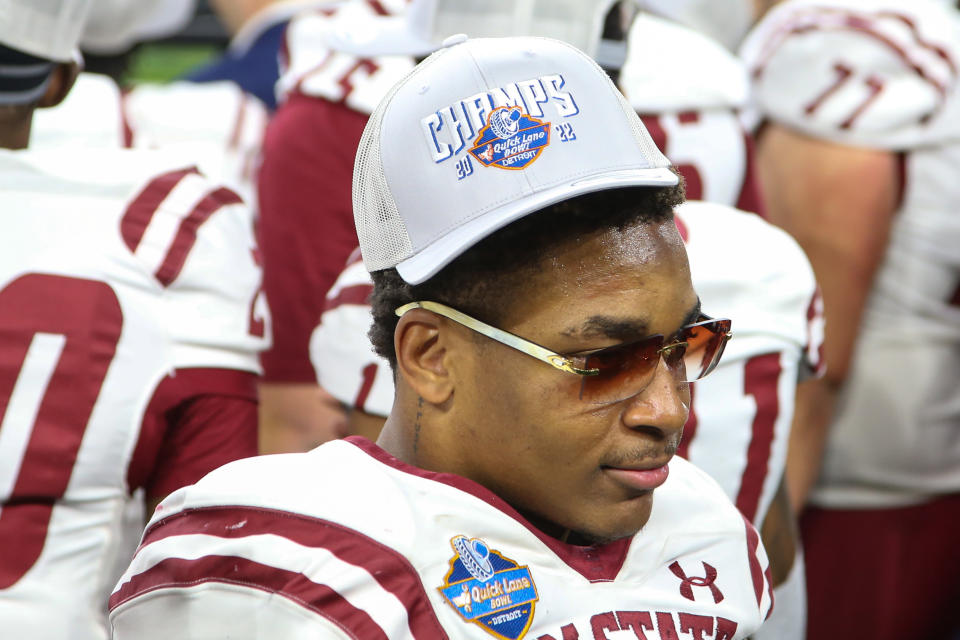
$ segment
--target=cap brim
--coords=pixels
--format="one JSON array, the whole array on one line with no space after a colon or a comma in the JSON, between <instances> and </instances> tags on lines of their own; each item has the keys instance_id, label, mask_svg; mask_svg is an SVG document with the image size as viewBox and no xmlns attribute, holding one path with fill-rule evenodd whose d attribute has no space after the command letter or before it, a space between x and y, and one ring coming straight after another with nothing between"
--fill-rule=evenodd
<instances>
[{"instance_id":1,"label":"cap brim","mask_svg":"<svg viewBox=\"0 0 960 640\"><path fill-rule=\"evenodd\" d=\"M429 279L466 250L495 231L529 214L554 204L584 194L613 189L632 187L670 187L679 184L679 177L668 167L623 170L552 187L522 198L508 206L502 207L480 216L461 226L455 228L414 255L398 263L396 268L401 277L409 284L419 284Z\"/></svg>"}]
</instances>

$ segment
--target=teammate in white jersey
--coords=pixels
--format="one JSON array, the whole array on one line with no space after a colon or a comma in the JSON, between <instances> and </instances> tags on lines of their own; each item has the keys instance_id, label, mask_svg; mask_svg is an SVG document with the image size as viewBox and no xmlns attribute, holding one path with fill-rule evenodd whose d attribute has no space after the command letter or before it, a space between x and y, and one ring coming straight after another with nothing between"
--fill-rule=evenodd
<instances>
[{"instance_id":1,"label":"teammate in white jersey","mask_svg":"<svg viewBox=\"0 0 960 640\"><path fill-rule=\"evenodd\" d=\"M739 0L716 2L646 0L630 28L627 59L619 76L619 83L656 142L684 175L688 198L727 204L764 215L756 178L753 138L740 122L740 113L750 98L747 67L720 43L731 45L763 7ZM697 399L683 439L689 459L717 479L747 516L754 520L767 543L779 603L769 624L757 634L760 640L803 638L805 611L802 555L788 496L791 475L786 468L787 449L808 440L807 433L819 431L825 419L819 409L824 382L804 375L819 359L815 348L806 352L815 358L812 362L796 346L778 350L785 365L780 370L759 363L773 354L754 342L757 352L747 348L726 361L721 373L703 384L704 395ZM782 234L755 224L747 231L735 222L715 227L716 246L688 248L694 258L704 252L745 268L720 270L707 266L704 285L738 293L737 320L747 319L772 336L791 335L783 329L807 317L811 336L819 344L822 320L811 300L808 261L794 248L784 248L784 257L763 265L760 261L767 247L783 245ZM670 65L649 64L659 55L670 59ZM781 283L775 289L758 286L757 281ZM699 272L693 270L694 284L700 287ZM760 389L779 389L777 394L763 393ZM744 378L744 367L749 364L751 376ZM696 416L708 417L698 428ZM728 23L715 18L722 11Z\"/></svg>"},{"instance_id":2,"label":"teammate in white jersey","mask_svg":"<svg viewBox=\"0 0 960 640\"><path fill-rule=\"evenodd\" d=\"M0 611L4 636L45 639L106 639L106 598L134 549L125 546L124 511L130 492L142 487L151 505L224 463L256 453L256 358L265 341L264 310L257 296L261 272L255 263L250 212L233 192L203 179L185 158L141 152L87 149L26 150L33 108L56 103L69 89L76 65L71 64L73 27L83 23L82 2L23 3L4 0L0 5L0 210L3 220L0 278Z\"/></svg>"},{"instance_id":3,"label":"teammate in white jersey","mask_svg":"<svg viewBox=\"0 0 960 640\"><path fill-rule=\"evenodd\" d=\"M392 91L372 116L361 141L354 185L356 223L366 266L374 279L374 344L397 373L397 401L376 445L362 439L328 443L307 454L262 457L226 467L162 503L130 568L111 597L115 638L181 637L454 638L602 638L621 630L652 638L747 638L770 612L770 584L759 536L709 477L681 460L672 460L690 403L687 380L704 375L717 363L728 335L730 321L707 319L701 312L672 210L682 197L677 176L606 75L590 58L564 42L535 38L462 39L429 57ZM443 114L466 100L478 106L473 137L458 149L458 131Z\"/></svg>"},{"instance_id":4,"label":"teammate in white jersey","mask_svg":"<svg viewBox=\"0 0 960 640\"><path fill-rule=\"evenodd\" d=\"M635 17L629 29L627 56L617 82L639 114L658 145L684 175L688 198L725 204L763 215L763 211L755 178L753 141L740 122L738 111L746 105L749 95L749 82L745 67L741 61L715 41L682 25L650 12L642 12ZM650 60L659 56L667 56L671 64L651 65Z\"/></svg>"},{"instance_id":5,"label":"teammate in white jersey","mask_svg":"<svg viewBox=\"0 0 960 640\"><path fill-rule=\"evenodd\" d=\"M812 492L801 526L807 549L812 637L939 638L949 636L960 591L955 579L960 560L954 534L960 513L960 395L960 295L960 224L955 213L960 187L955 177L960 144L960 14L953 3L931 0L906 3L884 0L792 1L775 8L746 40L742 53L750 66L757 108L765 123L759 135L759 158L771 219L794 235L809 255L823 289L827 331L824 345L828 379L840 393L821 466L819 455L804 459Z\"/></svg>"}]
</instances>

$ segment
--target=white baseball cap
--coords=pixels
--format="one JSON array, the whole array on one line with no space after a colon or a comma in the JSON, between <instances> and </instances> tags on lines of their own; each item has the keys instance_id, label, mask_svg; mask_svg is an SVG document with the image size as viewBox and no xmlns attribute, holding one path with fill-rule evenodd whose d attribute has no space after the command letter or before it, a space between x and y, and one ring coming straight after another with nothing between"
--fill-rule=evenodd
<instances>
[{"instance_id":1,"label":"white baseball cap","mask_svg":"<svg viewBox=\"0 0 960 640\"><path fill-rule=\"evenodd\" d=\"M0 44L37 57L58 62L67 62L76 59L78 44L90 6L90 0L0 0Z\"/></svg>"},{"instance_id":2,"label":"white baseball cap","mask_svg":"<svg viewBox=\"0 0 960 640\"><path fill-rule=\"evenodd\" d=\"M485 0L481 3L468 0L411 0L409 7L403 14L371 17L346 11L334 19L326 44L333 49L362 56L397 55L423 56L437 50L445 39L452 34L467 33L471 38L486 37L534 36L555 38L572 44L605 66L619 68L626 56L626 43L601 39L606 15L619 0ZM633 3L623 3L623 11L633 9Z\"/></svg>"},{"instance_id":3,"label":"white baseball cap","mask_svg":"<svg viewBox=\"0 0 960 640\"><path fill-rule=\"evenodd\" d=\"M581 194L631 186L669 187L679 182L638 117L601 68L592 59L568 43L542 38L466 39L453 38L394 87L371 115L361 139L354 171L353 210L365 265L369 272L394 267L405 281L414 285L427 280L464 251L498 229L530 213Z\"/></svg>"},{"instance_id":4,"label":"white baseball cap","mask_svg":"<svg viewBox=\"0 0 960 640\"><path fill-rule=\"evenodd\" d=\"M92 0L92 7L80 43L84 51L101 55L111 55L123 53L139 42L170 36L182 30L189 22L195 11L196 0Z\"/></svg>"}]
</instances>

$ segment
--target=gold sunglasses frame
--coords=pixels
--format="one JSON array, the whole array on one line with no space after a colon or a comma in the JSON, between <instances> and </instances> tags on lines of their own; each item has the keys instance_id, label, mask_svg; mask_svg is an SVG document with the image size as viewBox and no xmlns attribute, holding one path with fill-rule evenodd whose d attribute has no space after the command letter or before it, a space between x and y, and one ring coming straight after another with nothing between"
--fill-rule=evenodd
<instances>
[{"instance_id":1,"label":"gold sunglasses frame","mask_svg":"<svg viewBox=\"0 0 960 640\"><path fill-rule=\"evenodd\" d=\"M577 367L572 359L508 332L494 327L452 308L437 302L427 301L419 301L406 304L394 310L399 318L412 309L421 308L452 320L476 332L546 363L559 370L583 376L599 376L600 370L595 368L585 369ZM664 345L658 349L658 354L686 345L686 341L675 341Z\"/></svg>"},{"instance_id":2,"label":"gold sunglasses frame","mask_svg":"<svg viewBox=\"0 0 960 640\"><path fill-rule=\"evenodd\" d=\"M394 310L397 316L401 317L409 311L416 308L421 308L452 320L476 332L546 363L559 370L583 376L594 376L600 373L599 369L583 369L576 367L573 360L520 337L492 326L445 305L430 301L419 301L406 304Z\"/></svg>"}]
</instances>

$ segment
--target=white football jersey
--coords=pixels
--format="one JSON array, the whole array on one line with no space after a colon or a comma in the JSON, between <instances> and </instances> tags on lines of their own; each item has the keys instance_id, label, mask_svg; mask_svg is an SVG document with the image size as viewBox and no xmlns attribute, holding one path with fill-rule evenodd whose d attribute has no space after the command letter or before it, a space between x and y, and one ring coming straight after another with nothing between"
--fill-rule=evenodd
<instances>
[{"instance_id":1,"label":"white football jersey","mask_svg":"<svg viewBox=\"0 0 960 640\"><path fill-rule=\"evenodd\" d=\"M368 301L373 289L372 281L357 248L351 256L346 267L326 296L322 316L310 339L310 358L320 385L346 406L374 415L388 416L392 407L394 396L394 381L389 363L375 353L367 334L372 324L371 308Z\"/></svg>"},{"instance_id":2,"label":"white football jersey","mask_svg":"<svg viewBox=\"0 0 960 640\"><path fill-rule=\"evenodd\" d=\"M956 171L960 157L960 13L952 4L930 0L905 3L894 0L790 0L771 12L744 43L743 54L751 69L757 109L763 117L840 144L899 152L904 160L904 184L901 202L892 224L889 247L877 273L864 313L849 375L838 406L814 502L826 505L901 505L960 490L960 393L960 221L955 210L960 194Z\"/></svg>"},{"instance_id":3,"label":"white football jersey","mask_svg":"<svg viewBox=\"0 0 960 640\"><path fill-rule=\"evenodd\" d=\"M456 475L426 472L404 464L362 437L327 443L308 453L258 457L223 466L196 484L172 494L157 510L135 558L110 598L111 625L115 640L254 638L522 639L605 638L620 631L646 638L744 639L760 626L771 607L766 557L754 528L736 511L711 479L681 458L671 461L668 481L656 490L651 518L639 534L609 544L584 547L565 544L542 534L498 497L476 483Z\"/></svg>"},{"instance_id":4,"label":"white football jersey","mask_svg":"<svg viewBox=\"0 0 960 640\"><path fill-rule=\"evenodd\" d=\"M175 82L164 85L141 85L123 93L110 77L91 73L81 73L66 99L57 107L36 110L30 141L30 149L47 149L67 146L107 149L128 148L173 150L193 160L208 176L223 182L241 194L247 202L251 202L254 169L268 118L267 110L260 101L241 90L232 82L201 83Z\"/></svg>"},{"instance_id":5,"label":"white football jersey","mask_svg":"<svg viewBox=\"0 0 960 640\"><path fill-rule=\"evenodd\" d=\"M84 72L79 74L67 97L56 107L37 109L34 113L30 139L30 149L41 149L67 146L116 149L128 146L130 131L123 114L121 92L117 84L107 75Z\"/></svg>"},{"instance_id":6,"label":"white football jersey","mask_svg":"<svg viewBox=\"0 0 960 640\"><path fill-rule=\"evenodd\" d=\"M823 322L813 271L803 251L789 235L754 215L717 204L691 201L677 208L677 223L686 244L694 286L706 314L732 319L732 337L718 366L708 377L691 385L692 403L679 453L713 477L746 517L758 524L762 523L783 477L797 383L819 369Z\"/></svg>"},{"instance_id":7,"label":"white football jersey","mask_svg":"<svg viewBox=\"0 0 960 640\"><path fill-rule=\"evenodd\" d=\"M629 33L627 58L619 77L619 86L635 110L639 113L656 144L684 176L688 199L716 202L756 212L761 210L753 173L752 140L739 120L738 111L748 102L749 82L743 63L718 43L687 27L647 13L642 13L634 20Z\"/></svg>"},{"instance_id":8,"label":"white football jersey","mask_svg":"<svg viewBox=\"0 0 960 640\"><path fill-rule=\"evenodd\" d=\"M127 496L135 487L127 480L151 475L163 446L187 447L165 441L155 409L196 392L181 387L205 369L217 380L242 372L258 373L257 352L265 346L266 308L259 298L260 270L255 261L251 214L231 190L213 185L182 160L151 152L89 149L79 153L63 150L0 152L0 216L3 222L0 258L0 618L4 636L49 640L107 638L105 602L114 581ZM196 459L209 455L196 449Z\"/></svg>"},{"instance_id":9,"label":"white football jersey","mask_svg":"<svg viewBox=\"0 0 960 640\"><path fill-rule=\"evenodd\" d=\"M180 81L162 85L141 84L124 94L123 107L129 137L127 147L148 149L172 149L183 154L193 154L204 173L222 181L240 194L246 202L253 202L253 187L257 160L269 115L265 106L256 98L240 89L235 83L228 81L201 83Z\"/></svg>"}]
</instances>

